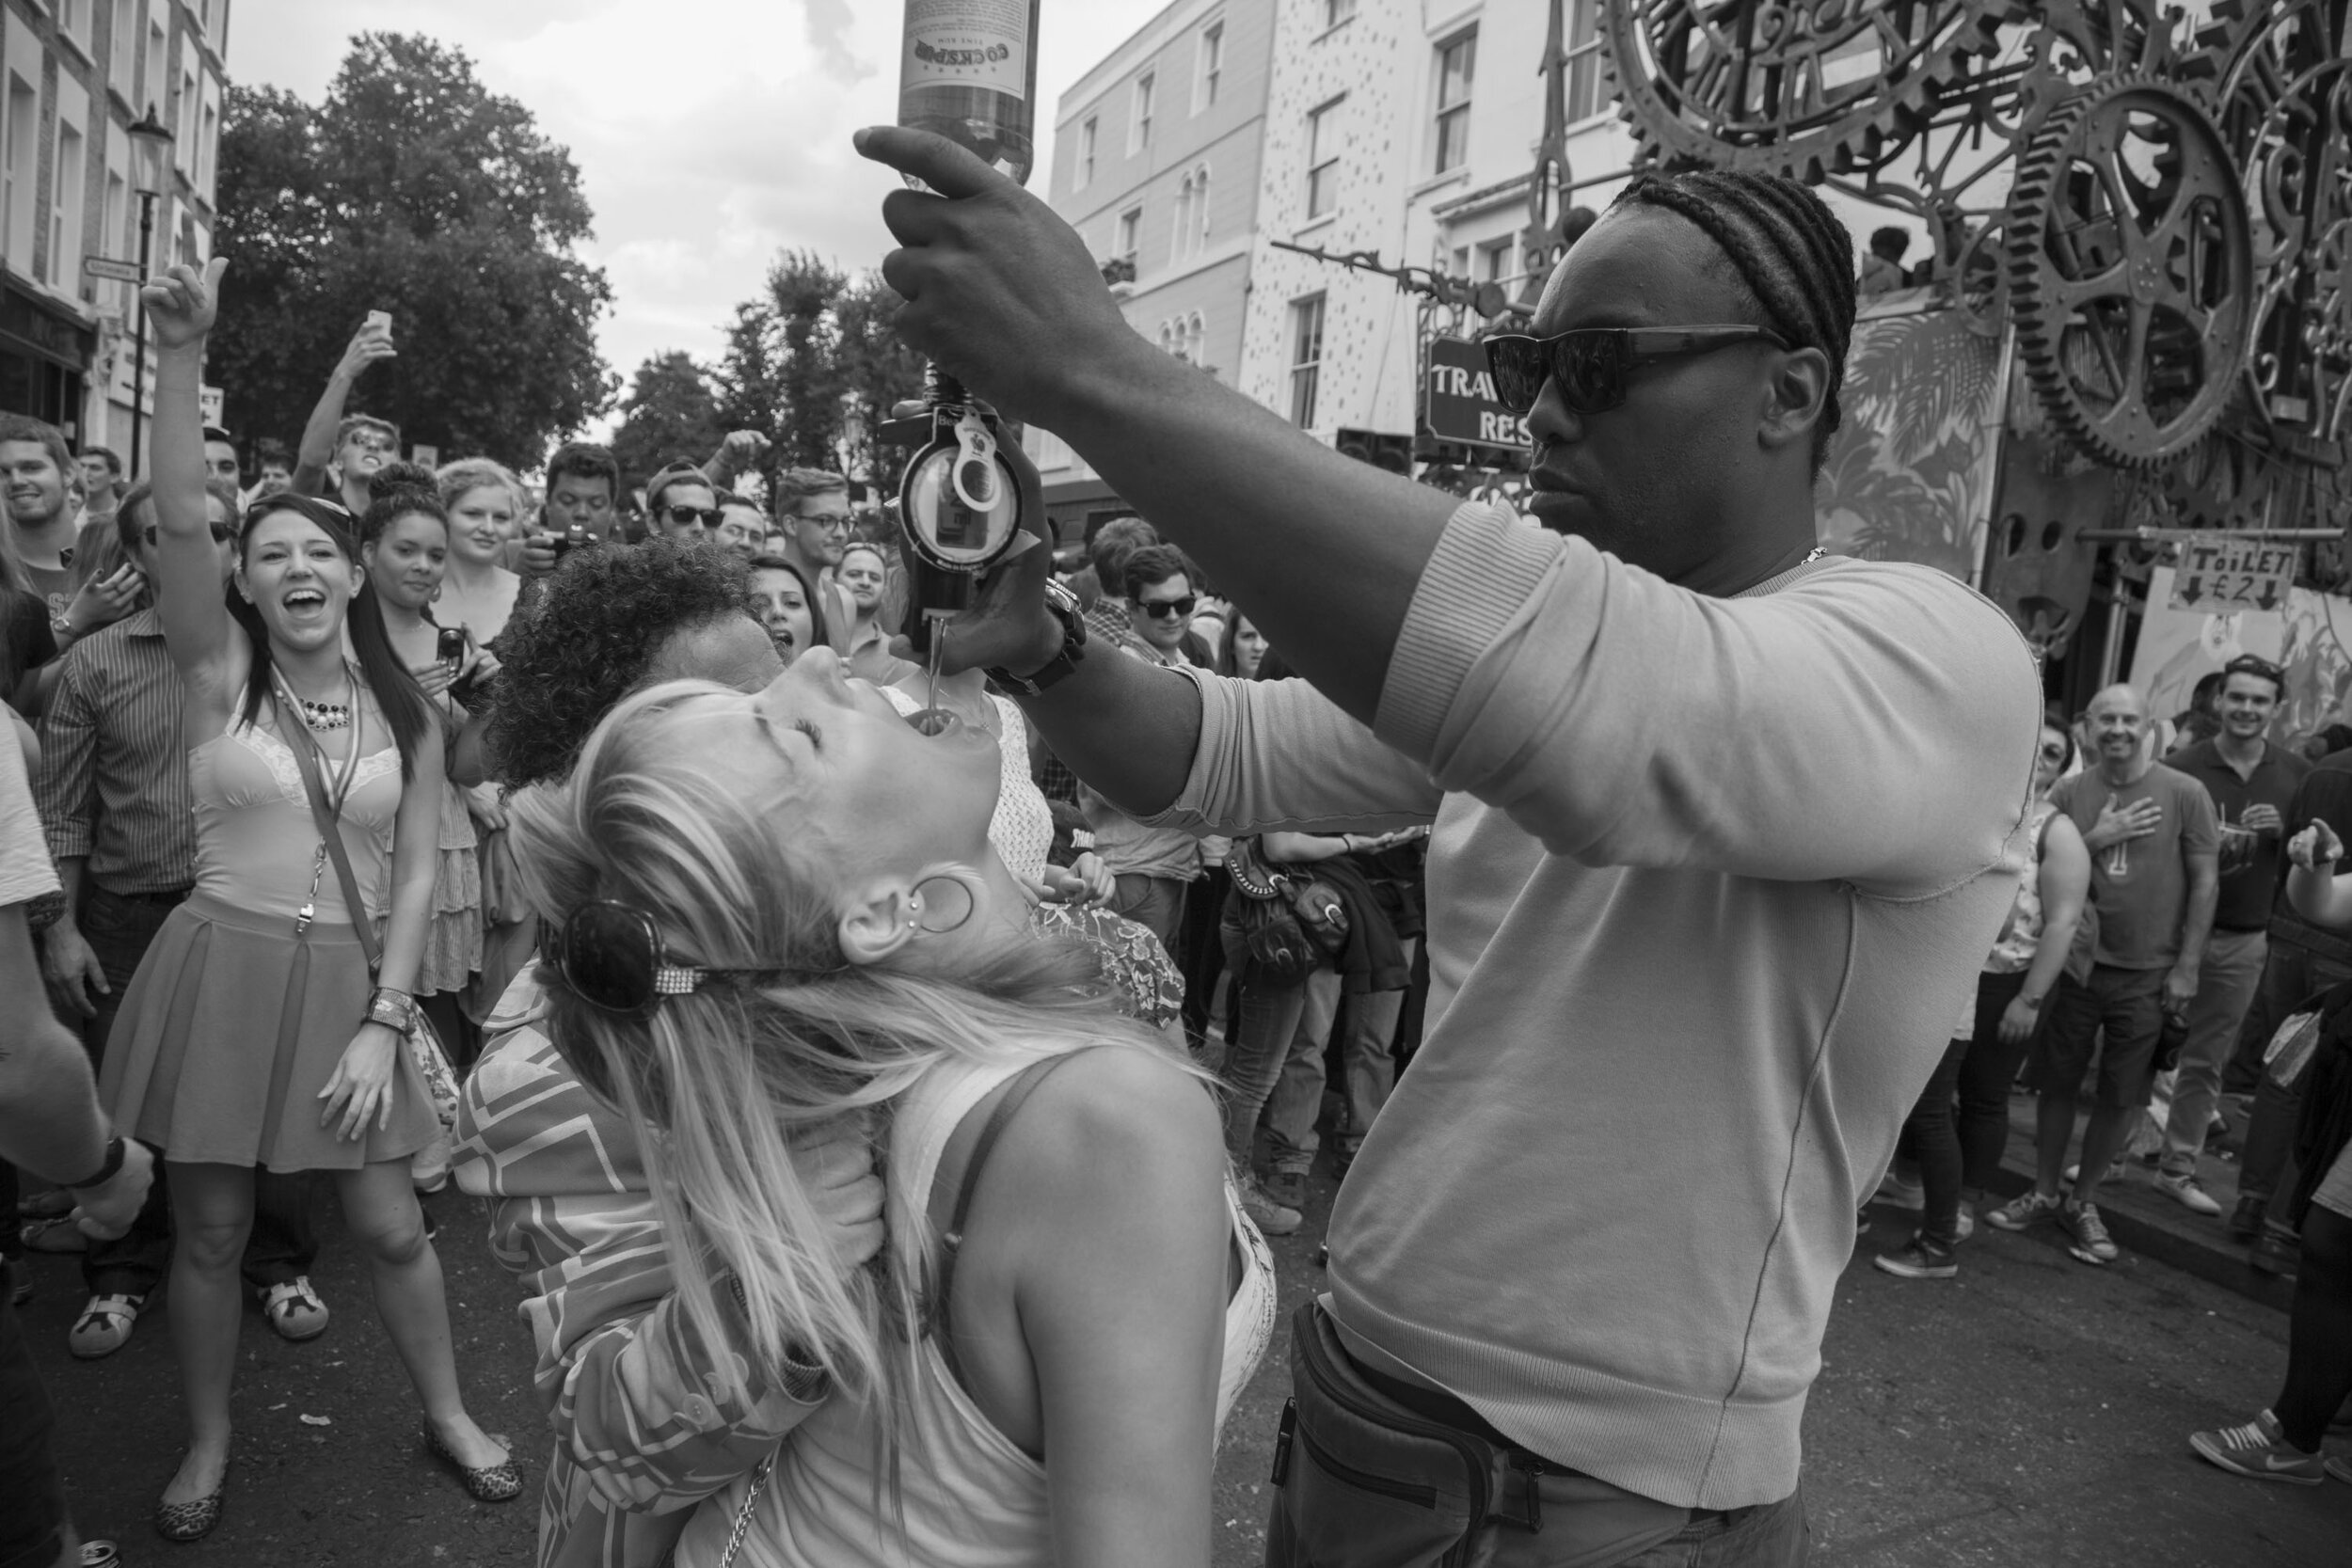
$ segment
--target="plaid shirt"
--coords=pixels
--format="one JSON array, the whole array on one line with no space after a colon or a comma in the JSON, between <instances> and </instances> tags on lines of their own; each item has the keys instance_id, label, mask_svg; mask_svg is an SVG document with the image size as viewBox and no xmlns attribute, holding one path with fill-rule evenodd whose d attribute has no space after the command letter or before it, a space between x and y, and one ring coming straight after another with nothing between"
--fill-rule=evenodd
<instances>
[{"instance_id":1,"label":"plaid shirt","mask_svg":"<svg viewBox=\"0 0 2352 1568\"><path fill-rule=\"evenodd\" d=\"M193 881L196 838L183 721L184 690L167 649L159 615L149 608L81 640L70 649L41 724L42 755L35 793L52 856L59 863L87 856L89 880L119 895L183 889Z\"/></svg>"}]
</instances>

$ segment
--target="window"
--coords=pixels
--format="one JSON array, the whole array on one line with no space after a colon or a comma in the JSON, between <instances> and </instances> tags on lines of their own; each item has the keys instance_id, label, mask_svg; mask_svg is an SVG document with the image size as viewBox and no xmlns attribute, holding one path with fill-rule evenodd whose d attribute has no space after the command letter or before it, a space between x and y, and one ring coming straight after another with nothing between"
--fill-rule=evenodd
<instances>
[{"instance_id":1,"label":"window","mask_svg":"<svg viewBox=\"0 0 2352 1568\"><path fill-rule=\"evenodd\" d=\"M1098 127L1097 118L1089 117L1081 124L1073 189L1083 190L1091 184L1095 170Z\"/></svg>"},{"instance_id":2,"label":"window","mask_svg":"<svg viewBox=\"0 0 2352 1568\"><path fill-rule=\"evenodd\" d=\"M1136 208L1121 214L1118 220L1117 242L1114 250L1114 258L1126 261L1132 267L1136 260L1137 250L1142 209Z\"/></svg>"},{"instance_id":3,"label":"window","mask_svg":"<svg viewBox=\"0 0 2352 1568\"><path fill-rule=\"evenodd\" d=\"M1128 150L1132 155L1146 149L1150 146L1156 84L1155 74L1147 73L1137 79L1134 89L1133 111Z\"/></svg>"},{"instance_id":4,"label":"window","mask_svg":"<svg viewBox=\"0 0 2352 1568\"><path fill-rule=\"evenodd\" d=\"M1336 205L1339 158L1337 115L1344 100L1334 100L1310 112L1308 119L1308 160L1306 216L1311 220L1328 214Z\"/></svg>"},{"instance_id":5,"label":"window","mask_svg":"<svg viewBox=\"0 0 2352 1568\"><path fill-rule=\"evenodd\" d=\"M1181 329L1182 357L1196 367L1206 368L1205 354L1205 322L1202 314L1195 310Z\"/></svg>"},{"instance_id":6,"label":"window","mask_svg":"<svg viewBox=\"0 0 2352 1568\"><path fill-rule=\"evenodd\" d=\"M1209 169L1203 166L1187 172L1181 182L1175 205L1170 261L1181 262L1203 251L1209 222Z\"/></svg>"},{"instance_id":7,"label":"window","mask_svg":"<svg viewBox=\"0 0 2352 1568\"><path fill-rule=\"evenodd\" d=\"M1201 29L1199 55L1199 72L1194 103L1196 112L1213 105L1216 103L1221 75L1224 25L1220 19Z\"/></svg>"},{"instance_id":8,"label":"window","mask_svg":"<svg viewBox=\"0 0 2352 1568\"><path fill-rule=\"evenodd\" d=\"M40 115L38 87L10 69L6 75L5 119L0 120L0 134L5 134L5 148L0 150L0 256L24 275L34 276L33 259L36 238L36 192Z\"/></svg>"},{"instance_id":9,"label":"window","mask_svg":"<svg viewBox=\"0 0 2352 1568\"><path fill-rule=\"evenodd\" d=\"M208 75L201 95L199 135L197 149L195 182L199 192L209 200L214 199L220 110L212 80Z\"/></svg>"},{"instance_id":10,"label":"window","mask_svg":"<svg viewBox=\"0 0 2352 1568\"><path fill-rule=\"evenodd\" d=\"M135 87L135 55L137 40L137 0L112 0L109 38L110 59L109 81L128 101Z\"/></svg>"},{"instance_id":11,"label":"window","mask_svg":"<svg viewBox=\"0 0 2352 1568\"><path fill-rule=\"evenodd\" d=\"M1357 0L1324 0L1326 18L1326 30L1333 28L1353 18L1357 11Z\"/></svg>"},{"instance_id":12,"label":"window","mask_svg":"<svg viewBox=\"0 0 2352 1568\"><path fill-rule=\"evenodd\" d=\"M57 131L49 263L51 286L72 293L77 288L80 274L85 187L87 181L87 142L81 128L60 120Z\"/></svg>"},{"instance_id":13,"label":"window","mask_svg":"<svg viewBox=\"0 0 2352 1568\"><path fill-rule=\"evenodd\" d=\"M135 241L131 215L132 201L127 174L128 161L127 139L119 128L109 126L107 136L107 159L99 243L101 252L117 259L135 259ZM129 298L129 284L101 283L100 288L126 303Z\"/></svg>"},{"instance_id":14,"label":"window","mask_svg":"<svg viewBox=\"0 0 2352 1568\"><path fill-rule=\"evenodd\" d=\"M1514 244L1513 239L1506 239L1479 246L1477 278L1481 281L1500 281L1511 276Z\"/></svg>"},{"instance_id":15,"label":"window","mask_svg":"<svg viewBox=\"0 0 2352 1568\"><path fill-rule=\"evenodd\" d=\"M1311 428L1316 420L1320 365L1323 350L1325 316L1325 295L1318 293L1295 301L1291 306L1293 350L1290 382L1292 423L1301 428Z\"/></svg>"},{"instance_id":16,"label":"window","mask_svg":"<svg viewBox=\"0 0 2352 1568\"><path fill-rule=\"evenodd\" d=\"M1441 174L1467 164L1470 99L1477 37L1474 29L1442 44L1438 51L1435 173Z\"/></svg>"},{"instance_id":17,"label":"window","mask_svg":"<svg viewBox=\"0 0 2352 1568\"><path fill-rule=\"evenodd\" d=\"M62 35L87 49L90 40L91 0L54 0L57 30Z\"/></svg>"},{"instance_id":18,"label":"window","mask_svg":"<svg viewBox=\"0 0 2352 1568\"><path fill-rule=\"evenodd\" d=\"M189 68L184 35L183 41L180 97L172 118L175 138L173 150L175 166L192 176L196 166L199 94L197 75Z\"/></svg>"},{"instance_id":19,"label":"window","mask_svg":"<svg viewBox=\"0 0 2352 1568\"><path fill-rule=\"evenodd\" d=\"M1565 117L1570 124L1589 118L1608 107L1599 98L1599 46L1597 24L1597 0L1571 0L1566 44L1567 67Z\"/></svg>"},{"instance_id":20,"label":"window","mask_svg":"<svg viewBox=\"0 0 2352 1568\"><path fill-rule=\"evenodd\" d=\"M168 87L167 35L162 22L151 15L146 49L144 101L134 105L135 119L151 106L159 119L167 114Z\"/></svg>"}]
</instances>

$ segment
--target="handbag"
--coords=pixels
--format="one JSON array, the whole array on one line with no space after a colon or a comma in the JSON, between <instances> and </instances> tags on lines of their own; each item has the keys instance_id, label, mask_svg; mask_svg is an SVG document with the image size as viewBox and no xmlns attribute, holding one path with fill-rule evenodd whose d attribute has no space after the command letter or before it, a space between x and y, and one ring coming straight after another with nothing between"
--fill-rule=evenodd
<instances>
[{"instance_id":1,"label":"handbag","mask_svg":"<svg viewBox=\"0 0 2352 1568\"><path fill-rule=\"evenodd\" d=\"M1291 879L1265 863L1256 838L1237 839L1229 853L1227 863L1238 903L1238 920L1248 961L1245 980L1279 990L1301 985L1322 961L1323 949L1298 918L1291 894Z\"/></svg>"},{"instance_id":2,"label":"handbag","mask_svg":"<svg viewBox=\"0 0 2352 1568\"><path fill-rule=\"evenodd\" d=\"M437 1029L420 1007L412 1007L403 1044L424 1083L441 1131L438 1137L412 1159L412 1177L429 1187L446 1174L459 1107L459 1092L455 1075ZM312 815L337 878L371 976L379 972L383 956L337 826L340 812L328 804L313 744L291 746L305 784Z\"/></svg>"}]
</instances>

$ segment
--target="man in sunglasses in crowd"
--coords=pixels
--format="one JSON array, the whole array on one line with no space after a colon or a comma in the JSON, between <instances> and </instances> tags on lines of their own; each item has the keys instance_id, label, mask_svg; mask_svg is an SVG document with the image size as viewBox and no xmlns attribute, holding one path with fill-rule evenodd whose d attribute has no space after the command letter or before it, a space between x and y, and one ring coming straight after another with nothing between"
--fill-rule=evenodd
<instances>
[{"instance_id":1,"label":"man in sunglasses in crowd","mask_svg":"<svg viewBox=\"0 0 2352 1568\"><path fill-rule=\"evenodd\" d=\"M1398 1559L1452 1549L1502 1566L1642 1560L1791 1564L1804 1558L1800 1420L1854 1225L2009 910L2029 847L2021 830L2042 704L2033 657L1999 610L1949 577L1915 565L1820 559L1813 487L1832 431L1855 302L1851 237L1810 190L1769 177L1703 172L1639 180L1570 251L1543 292L1533 336L1495 349L1498 390L1530 420L1536 528L1338 455L1252 402L1152 350L1123 319L1084 242L1042 203L942 137L895 127L860 133L861 151L923 182L884 198L900 335L1008 415L1055 431L1226 591L1306 679L1241 683L1098 653L1044 594L1048 551L1031 548L993 574L948 643L948 662L996 666L1064 762L1143 820L1203 831L1388 831L1434 817L1427 920L1432 982L1426 1037L1347 1175L1328 1228L1330 1294L1294 1323L1296 1426L1268 1534L1269 1562L1332 1560L1366 1538L1359 1492L1306 1482L1310 1465L1427 1487L1438 1507L1391 1514ZM1438 1421L1458 1444L1406 1438Z\"/></svg>"},{"instance_id":2,"label":"man in sunglasses in crowd","mask_svg":"<svg viewBox=\"0 0 2352 1568\"><path fill-rule=\"evenodd\" d=\"M2216 736L2172 752L2165 764L2203 784L2216 808L2220 836L2218 893L2194 997L2186 1009L2186 1037L2178 1061L2160 1157L2157 1187L2195 1213L2217 1217L2221 1209L2198 1180L2197 1168L2219 1101L2223 1070L2235 1046L2267 959L2267 928L2274 896L2280 888L2287 815L2312 764L2265 737L2283 694L2284 673L2278 664L2246 654L2224 665L2214 707L2221 729Z\"/></svg>"},{"instance_id":3,"label":"man in sunglasses in crowd","mask_svg":"<svg viewBox=\"0 0 2352 1568\"><path fill-rule=\"evenodd\" d=\"M715 541L723 516L716 488L699 466L678 461L660 469L646 483L644 505L649 531L687 541Z\"/></svg>"},{"instance_id":4,"label":"man in sunglasses in crowd","mask_svg":"<svg viewBox=\"0 0 2352 1568\"><path fill-rule=\"evenodd\" d=\"M159 614L151 605L75 643L63 657L43 721L35 789L50 852L65 888L65 911L41 935L43 972L56 1010L79 1035L94 1071L101 1066L121 997L170 911L185 899L195 879L195 837L182 683L167 651ZM40 1250L80 1251L87 1303L68 1332L71 1354L87 1360L109 1355L124 1344L166 1269L170 1243L166 1184L157 1181L126 1234L85 1244L70 1220L55 1216L26 1226L27 1243ZM315 1172L278 1174L260 1170L243 1272L275 1330L291 1341L315 1338L330 1317L308 1275L318 1248L309 1219ZM152 491L143 483L126 494L114 520L125 555L150 581L156 580ZM208 484L208 508L224 585L236 566L237 496L233 484L215 479Z\"/></svg>"},{"instance_id":5,"label":"man in sunglasses in crowd","mask_svg":"<svg viewBox=\"0 0 2352 1568\"><path fill-rule=\"evenodd\" d=\"M1132 644L1154 662L1170 666L1184 664L1206 669L1214 663L1208 650L1190 626L1199 603L1188 564L1179 549L1155 544L1136 551L1128 560L1123 578Z\"/></svg>"}]
</instances>

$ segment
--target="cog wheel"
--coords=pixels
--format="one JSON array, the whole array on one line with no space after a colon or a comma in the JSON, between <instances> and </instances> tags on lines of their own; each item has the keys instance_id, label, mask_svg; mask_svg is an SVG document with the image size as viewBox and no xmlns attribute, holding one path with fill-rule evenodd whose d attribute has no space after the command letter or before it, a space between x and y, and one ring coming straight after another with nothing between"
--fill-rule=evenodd
<instances>
[{"instance_id":1,"label":"cog wheel","mask_svg":"<svg viewBox=\"0 0 2352 1568\"><path fill-rule=\"evenodd\" d=\"M1972 62L1995 51L1995 27L2026 9L2015 0L1852 0L1830 6L1788 5L1777 0L1613 0L1597 7L1604 102L1611 87L1646 160L1787 175L1817 183L1827 175L1875 166L1893 157L1923 129L1946 87L1965 79Z\"/></svg>"},{"instance_id":2,"label":"cog wheel","mask_svg":"<svg viewBox=\"0 0 2352 1568\"><path fill-rule=\"evenodd\" d=\"M2247 350L2255 309L2250 220L2231 151L2199 101L2162 81L2126 80L2093 86L2057 106L2019 162L2006 227L2010 299L2019 357L2054 424L2089 456L2112 467L2145 468L2184 451L2219 419Z\"/></svg>"}]
</instances>

